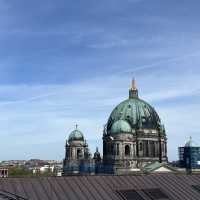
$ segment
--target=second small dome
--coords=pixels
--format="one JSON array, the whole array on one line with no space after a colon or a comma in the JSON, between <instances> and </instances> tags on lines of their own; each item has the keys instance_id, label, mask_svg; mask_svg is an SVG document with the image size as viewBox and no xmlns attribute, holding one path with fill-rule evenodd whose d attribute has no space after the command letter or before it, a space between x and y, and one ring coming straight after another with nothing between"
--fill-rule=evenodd
<instances>
[{"instance_id":1,"label":"second small dome","mask_svg":"<svg viewBox=\"0 0 200 200\"><path fill-rule=\"evenodd\" d=\"M131 127L127 121L123 120L119 120L115 122L114 122L111 128L111 133L122 133L122 132L126 133L130 133L131 131Z\"/></svg>"}]
</instances>

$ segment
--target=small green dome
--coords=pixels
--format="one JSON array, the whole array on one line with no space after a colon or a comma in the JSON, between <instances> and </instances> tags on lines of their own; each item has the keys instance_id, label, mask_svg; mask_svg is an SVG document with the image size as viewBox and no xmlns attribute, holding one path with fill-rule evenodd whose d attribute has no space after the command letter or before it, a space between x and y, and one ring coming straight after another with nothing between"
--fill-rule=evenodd
<instances>
[{"instance_id":1,"label":"small green dome","mask_svg":"<svg viewBox=\"0 0 200 200\"><path fill-rule=\"evenodd\" d=\"M127 121L123 120L119 120L115 122L114 122L111 128L111 134L122 133L131 133L131 127Z\"/></svg>"},{"instance_id":2,"label":"small green dome","mask_svg":"<svg viewBox=\"0 0 200 200\"><path fill-rule=\"evenodd\" d=\"M71 132L69 136L68 141L72 141L76 140L80 141L84 141L84 137L82 132L77 129L75 129L75 130Z\"/></svg>"}]
</instances>

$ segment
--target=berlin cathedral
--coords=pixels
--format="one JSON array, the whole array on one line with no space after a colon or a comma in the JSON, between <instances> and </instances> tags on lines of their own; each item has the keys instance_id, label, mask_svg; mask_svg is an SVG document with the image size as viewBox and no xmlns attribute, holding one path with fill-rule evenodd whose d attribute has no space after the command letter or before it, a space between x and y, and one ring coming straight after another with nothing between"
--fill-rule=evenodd
<instances>
[{"instance_id":1,"label":"berlin cathedral","mask_svg":"<svg viewBox=\"0 0 200 200\"><path fill-rule=\"evenodd\" d=\"M139 98L135 80L133 80L129 93L129 98L117 105L111 113L103 131L103 156L101 156L97 148L93 157L89 152L88 144L87 143L82 132L76 127L76 129L70 133L68 140L66 142L66 151L65 158L63 162L63 175L74 174L96 174L100 173L119 174L129 174L137 172L140 172L144 166L154 162L167 163L167 140L164 126L161 122L159 116L153 107L146 102Z\"/></svg>"}]
</instances>

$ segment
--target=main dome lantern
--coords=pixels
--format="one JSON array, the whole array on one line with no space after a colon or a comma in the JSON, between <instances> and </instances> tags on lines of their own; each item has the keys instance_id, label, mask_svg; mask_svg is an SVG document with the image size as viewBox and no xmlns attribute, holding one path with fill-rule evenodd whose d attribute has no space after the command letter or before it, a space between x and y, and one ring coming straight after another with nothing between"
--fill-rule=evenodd
<instances>
[{"instance_id":1,"label":"main dome lantern","mask_svg":"<svg viewBox=\"0 0 200 200\"><path fill-rule=\"evenodd\" d=\"M116 133L116 128L114 127L116 123L123 122L122 127L124 127L124 124L127 123L130 125L131 129L162 129L160 118L154 108L146 102L142 100L138 97L138 91L134 80L133 79L132 84L132 85L129 91L129 98L126 100L122 102L117 106L115 107L110 116L108 120L107 127L107 133L113 134Z\"/></svg>"}]
</instances>

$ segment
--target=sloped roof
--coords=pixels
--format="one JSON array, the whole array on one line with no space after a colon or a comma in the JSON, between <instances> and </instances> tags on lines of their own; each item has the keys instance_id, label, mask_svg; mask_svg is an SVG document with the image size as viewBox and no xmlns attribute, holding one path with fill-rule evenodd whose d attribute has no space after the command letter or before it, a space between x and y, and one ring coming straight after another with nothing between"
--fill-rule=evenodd
<instances>
[{"instance_id":1,"label":"sloped roof","mask_svg":"<svg viewBox=\"0 0 200 200\"><path fill-rule=\"evenodd\" d=\"M194 185L200 185L200 175L188 175L166 174L150 174L152 175L132 176L114 176L110 175L92 176L76 176L58 177L36 178L8 178L0 179L0 189L24 197L25 199L36 200L86 200L91 199L102 200L100 199L109 200L113 200L128 199L123 197L118 193L121 191L133 191L132 194L141 195L141 199L148 200L152 199L149 195L160 196L164 195L168 197L167 199L174 200L186 200L190 199L195 200L200 200L200 193L191 186ZM156 191L163 191L157 194Z\"/></svg>"},{"instance_id":2,"label":"sloped roof","mask_svg":"<svg viewBox=\"0 0 200 200\"><path fill-rule=\"evenodd\" d=\"M172 171L176 172L176 169L165 163L161 163L156 161L157 162L154 162L146 165L146 167L145 165L143 169L144 173L149 173L155 171L160 168L163 167L167 169L169 169L167 170L174 172Z\"/></svg>"}]
</instances>

